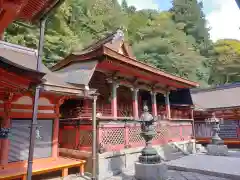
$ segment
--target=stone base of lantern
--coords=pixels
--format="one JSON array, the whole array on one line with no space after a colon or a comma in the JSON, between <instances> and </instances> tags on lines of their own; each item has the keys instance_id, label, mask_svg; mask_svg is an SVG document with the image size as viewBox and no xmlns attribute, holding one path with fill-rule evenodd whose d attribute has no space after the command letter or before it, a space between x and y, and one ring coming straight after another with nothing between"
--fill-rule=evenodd
<instances>
[{"instance_id":1,"label":"stone base of lantern","mask_svg":"<svg viewBox=\"0 0 240 180\"><path fill-rule=\"evenodd\" d=\"M165 163L151 164L144 164L137 162L135 164L135 176L136 180L166 180L168 179L167 172L167 165L163 164Z\"/></svg>"},{"instance_id":2,"label":"stone base of lantern","mask_svg":"<svg viewBox=\"0 0 240 180\"><path fill-rule=\"evenodd\" d=\"M219 156L227 156L228 154L228 147L226 145L222 145L208 144L206 150L207 148L207 153L208 155Z\"/></svg>"}]
</instances>

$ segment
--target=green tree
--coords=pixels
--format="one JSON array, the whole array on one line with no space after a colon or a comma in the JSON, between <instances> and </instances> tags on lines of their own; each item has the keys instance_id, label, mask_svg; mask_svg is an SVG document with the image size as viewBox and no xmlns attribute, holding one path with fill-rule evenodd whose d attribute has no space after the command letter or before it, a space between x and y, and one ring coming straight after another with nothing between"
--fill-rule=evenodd
<instances>
[{"instance_id":1,"label":"green tree","mask_svg":"<svg viewBox=\"0 0 240 180\"><path fill-rule=\"evenodd\" d=\"M202 2L198 2L197 0L173 0L173 6L171 10L173 13L173 19L177 24L178 28L182 29L187 35L189 35L193 36L196 42L197 46L197 48L202 49L208 49L208 47L210 43L209 34L209 30L206 26L206 21L205 16L202 9L203 7Z\"/></svg>"},{"instance_id":2,"label":"green tree","mask_svg":"<svg viewBox=\"0 0 240 180\"><path fill-rule=\"evenodd\" d=\"M139 33L141 37L139 41L135 41L134 46L133 46L137 57L142 61L150 63L159 68L168 72L191 80L200 82L203 85L207 85L206 83L208 80L208 69L205 65L206 58L196 51L193 45L194 39L186 35L183 31L179 30L177 26L173 20L172 22L172 14L168 12L162 12L162 13L154 15L148 25L139 29Z\"/></svg>"},{"instance_id":3,"label":"green tree","mask_svg":"<svg viewBox=\"0 0 240 180\"><path fill-rule=\"evenodd\" d=\"M215 57L215 60L211 69L211 75L209 80L211 84L217 84L215 85L229 83L240 81L240 71L239 73L240 65L240 41L232 39L225 39L217 41L214 45Z\"/></svg>"}]
</instances>

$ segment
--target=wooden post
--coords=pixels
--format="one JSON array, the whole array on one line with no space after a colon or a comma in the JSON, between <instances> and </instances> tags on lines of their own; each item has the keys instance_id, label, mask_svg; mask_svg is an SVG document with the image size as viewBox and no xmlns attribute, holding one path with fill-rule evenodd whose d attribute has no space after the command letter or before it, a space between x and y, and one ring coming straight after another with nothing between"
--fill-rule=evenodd
<instances>
[{"instance_id":1,"label":"wooden post","mask_svg":"<svg viewBox=\"0 0 240 180\"><path fill-rule=\"evenodd\" d=\"M157 115L157 107L156 96L156 92L153 92L152 90L151 94L152 108L153 117L156 117Z\"/></svg>"},{"instance_id":2,"label":"wooden post","mask_svg":"<svg viewBox=\"0 0 240 180\"><path fill-rule=\"evenodd\" d=\"M4 38L4 32L0 34L0 40L2 40L3 42Z\"/></svg>"},{"instance_id":3,"label":"wooden post","mask_svg":"<svg viewBox=\"0 0 240 180\"><path fill-rule=\"evenodd\" d=\"M9 114L11 110L11 103L13 96L13 94L11 93L9 93L4 100L4 115L2 127L5 128L10 128L11 124L10 116ZM8 164L8 160L9 144L9 139L2 139L1 145L0 158L0 165L4 165Z\"/></svg>"},{"instance_id":4,"label":"wooden post","mask_svg":"<svg viewBox=\"0 0 240 180\"><path fill-rule=\"evenodd\" d=\"M88 111L90 107L89 100L88 99L84 99L83 102L83 106L85 110L85 114L86 112L87 114L91 112Z\"/></svg>"},{"instance_id":5,"label":"wooden post","mask_svg":"<svg viewBox=\"0 0 240 180\"><path fill-rule=\"evenodd\" d=\"M62 98L58 99L57 103L56 101L55 110L56 118L54 119L53 132L53 138L52 153L52 157L56 159L57 157L58 159L58 152L59 136L59 119L60 113L59 109L60 107L64 102L66 97L64 95Z\"/></svg>"},{"instance_id":6,"label":"wooden post","mask_svg":"<svg viewBox=\"0 0 240 180\"><path fill-rule=\"evenodd\" d=\"M131 88L132 92L133 92L133 96L131 97L133 97L132 101L133 107L133 116L135 120L138 119L139 119L138 104L138 93L139 89L133 88Z\"/></svg>"},{"instance_id":7,"label":"wooden post","mask_svg":"<svg viewBox=\"0 0 240 180\"><path fill-rule=\"evenodd\" d=\"M171 118L171 114L170 103L169 96L170 92L168 90L164 96L165 96L165 103L166 109L167 119L170 120Z\"/></svg>"},{"instance_id":8,"label":"wooden post","mask_svg":"<svg viewBox=\"0 0 240 180\"><path fill-rule=\"evenodd\" d=\"M114 119L117 119L118 114L117 113L117 88L119 87L117 83L115 82L113 82L112 85L112 92L111 107L111 112Z\"/></svg>"},{"instance_id":9,"label":"wooden post","mask_svg":"<svg viewBox=\"0 0 240 180\"><path fill-rule=\"evenodd\" d=\"M125 148L129 148L129 144L130 146L129 141L129 126L126 122L125 124L124 129L124 141L125 139L124 146Z\"/></svg>"},{"instance_id":10,"label":"wooden post","mask_svg":"<svg viewBox=\"0 0 240 180\"><path fill-rule=\"evenodd\" d=\"M58 141L59 127L59 114L60 116L59 109L59 105L58 103L55 107L55 111L56 117L54 120L53 131L53 138L52 153L52 157L56 159L58 158L58 145L59 139Z\"/></svg>"}]
</instances>

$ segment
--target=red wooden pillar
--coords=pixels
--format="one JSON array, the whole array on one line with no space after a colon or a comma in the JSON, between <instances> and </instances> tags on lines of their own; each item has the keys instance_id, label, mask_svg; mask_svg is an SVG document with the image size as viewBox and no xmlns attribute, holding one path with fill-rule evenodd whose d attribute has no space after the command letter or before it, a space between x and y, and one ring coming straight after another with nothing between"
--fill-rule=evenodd
<instances>
[{"instance_id":1,"label":"red wooden pillar","mask_svg":"<svg viewBox=\"0 0 240 180\"><path fill-rule=\"evenodd\" d=\"M84 99L83 102L83 106L85 110L86 113L91 113L88 111L91 106L90 107L90 103L88 99Z\"/></svg>"},{"instance_id":2,"label":"red wooden pillar","mask_svg":"<svg viewBox=\"0 0 240 180\"><path fill-rule=\"evenodd\" d=\"M59 138L58 140L59 136L58 138L59 132L59 114L60 116L59 109L60 105L58 103L55 107L55 112L56 118L54 119L53 132L53 137L52 152L52 156L53 158L57 158L58 156L58 148Z\"/></svg>"},{"instance_id":3,"label":"red wooden pillar","mask_svg":"<svg viewBox=\"0 0 240 180\"><path fill-rule=\"evenodd\" d=\"M139 109L138 104L138 93L139 89L133 88L131 89L133 93L132 97L133 97L132 101L133 107L133 116L135 120L139 118L139 114L138 109L139 111L138 107Z\"/></svg>"},{"instance_id":4,"label":"red wooden pillar","mask_svg":"<svg viewBox=\"0 0 240 180\"><path fill-rule=\"evenodd\" d=\"M56 116L54 120L53 131L53 135L52 150L52 157L54 158L58 158L58 152L59 136L59 120L60 114L59 109L60 107L64 102L66 98L65 96L61 98L56 102L55 108L54 111L55 109L55 114Z\"/></svg>"},{"instance_id":5,"label":"red wooden pillar","mask_svg":"<svg viewBox=\"0 0 240 180\"><path fill-rule=\"evenodd\" d=\"M0 40L4 40L4 32L0 34Z\"/></svg>"},{"instance_id":6,"label":"red wooden pillar","mask_svg":"<svg viewBox=\"0 0 240 180\"><path fill-rule=\"evenodd\" d=\"M111 113L114 119L117 119L117 88L119 87L117 83L113 82L112 85L112 91L111 106Z\"/></svg>"},{"instance_id":7,"label":"red wooden pillar","mask_svg":"<svg viewBox=\"0 0 240 180\"><path fill-rule=\"evenodd\" d=\"M169 96L170 92L168 92L170 91L166 92L165 97L165 103L166 109L167 119L170 120L171 118L171 114L170 103Z\"/></svg>"},{"instance_id":8,"label":"red wooden pillar","mask_svg":"<svg viewBox=\"0 0 240 180\"><path fill-rule=\"evenodd\" d=\"M4 102L4 117L2 127L5 128L10 128L11 124L10 116L9 114L11 110L11 101L13 96L12 94L7 96L10 96L8 97L7 98ZM8 162L8 158L9 146L10 142L9 139L2 139L1 142L0 160L0 165L6 165Z\"/></svg>"},{"instance_id":9,"label":"red wooden pillar","mask_svg":"<svg viewBox=\"0 0 240 180\"><path fill-rule=\"evenodd\" d=\"M156 117L157 115L157 107L156 96L156 92L151 92L151 97L152 105L152 109L153 117Z\"/></svg>"}]
</instances>

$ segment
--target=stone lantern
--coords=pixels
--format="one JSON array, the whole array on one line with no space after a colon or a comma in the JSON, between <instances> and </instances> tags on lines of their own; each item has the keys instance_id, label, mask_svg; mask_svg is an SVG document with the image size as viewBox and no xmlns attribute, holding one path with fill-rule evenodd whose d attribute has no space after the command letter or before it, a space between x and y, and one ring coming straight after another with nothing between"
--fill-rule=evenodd
<instances>
[{"instance_id":1,"label":"stone lantern","mask_svg":"<svg viewBox=\"0 0 240 180\"><path fill-rule=\"evenodd\" d=\"M224 144L223 140L221 139L219 135L220 129L220 121L223 121L223 119L215 117L215 113L213 113L211 118L209 118L205 120L206 122L207 123L212 125L212 133L211 144L208 144L207 147L207 153L208 155L221 156L227 156L228 154L228 147L225 145Z\"/></svg>"},{"instance_id":2,"label":"stone lantern","mask_svg":"<svg viewBox=\"0 0 240 180\"><path fill-rule=\"evenodd\" d=\"M212 117L210 118L208 118L205 120L206 122L207 123L211 125L212 125L212 133L213 131L212 136L211 143L216 145L219 144L224 144L222 139L221 139L219 135L220 129L220 122L222 119L216 117L214 112L213 114L212 112Z\"/></svg>"},{"instance_id":3,"label":"stone lantern","mask_svg":"<svg viewBox=\"0 0 240 180\"><path fill-rule=\"evenodd\" d=\"M155 148L152 147L152 145L151 140L155 137L157 133L154 131L154 127L153 124L155 121L155 120L152 115L148 112L148 107L146 106L144 106L143 111L144 111L140 118L141 124L141 136L144 138L145 142L145 147L142 149L141 154L139 158L139 162L146 164L151 164L160 163L160 156Z\"/></svg>"},{"instance_id":4,"label":"stone lantern","mask_svg":"<svg viewBox=\"0 0 240 180\"><path fill-rule=\"evenodd\" d=\"M141 136L144 138L145 142L145 147L142 149L141 154L139 157L139 162L135 162L135 178L139 180L159 180L159 178L162 180L167 179L167 167L165 164L161 163L160 156L155 148L152 147L151 140L155 137L157 133L155 132L153 124L157 120L153 118L153 117L148 111L148 107L146 106L145 105L143 109L144 111L140 118L141 128Z\"/></svg>"}]
</instances>

